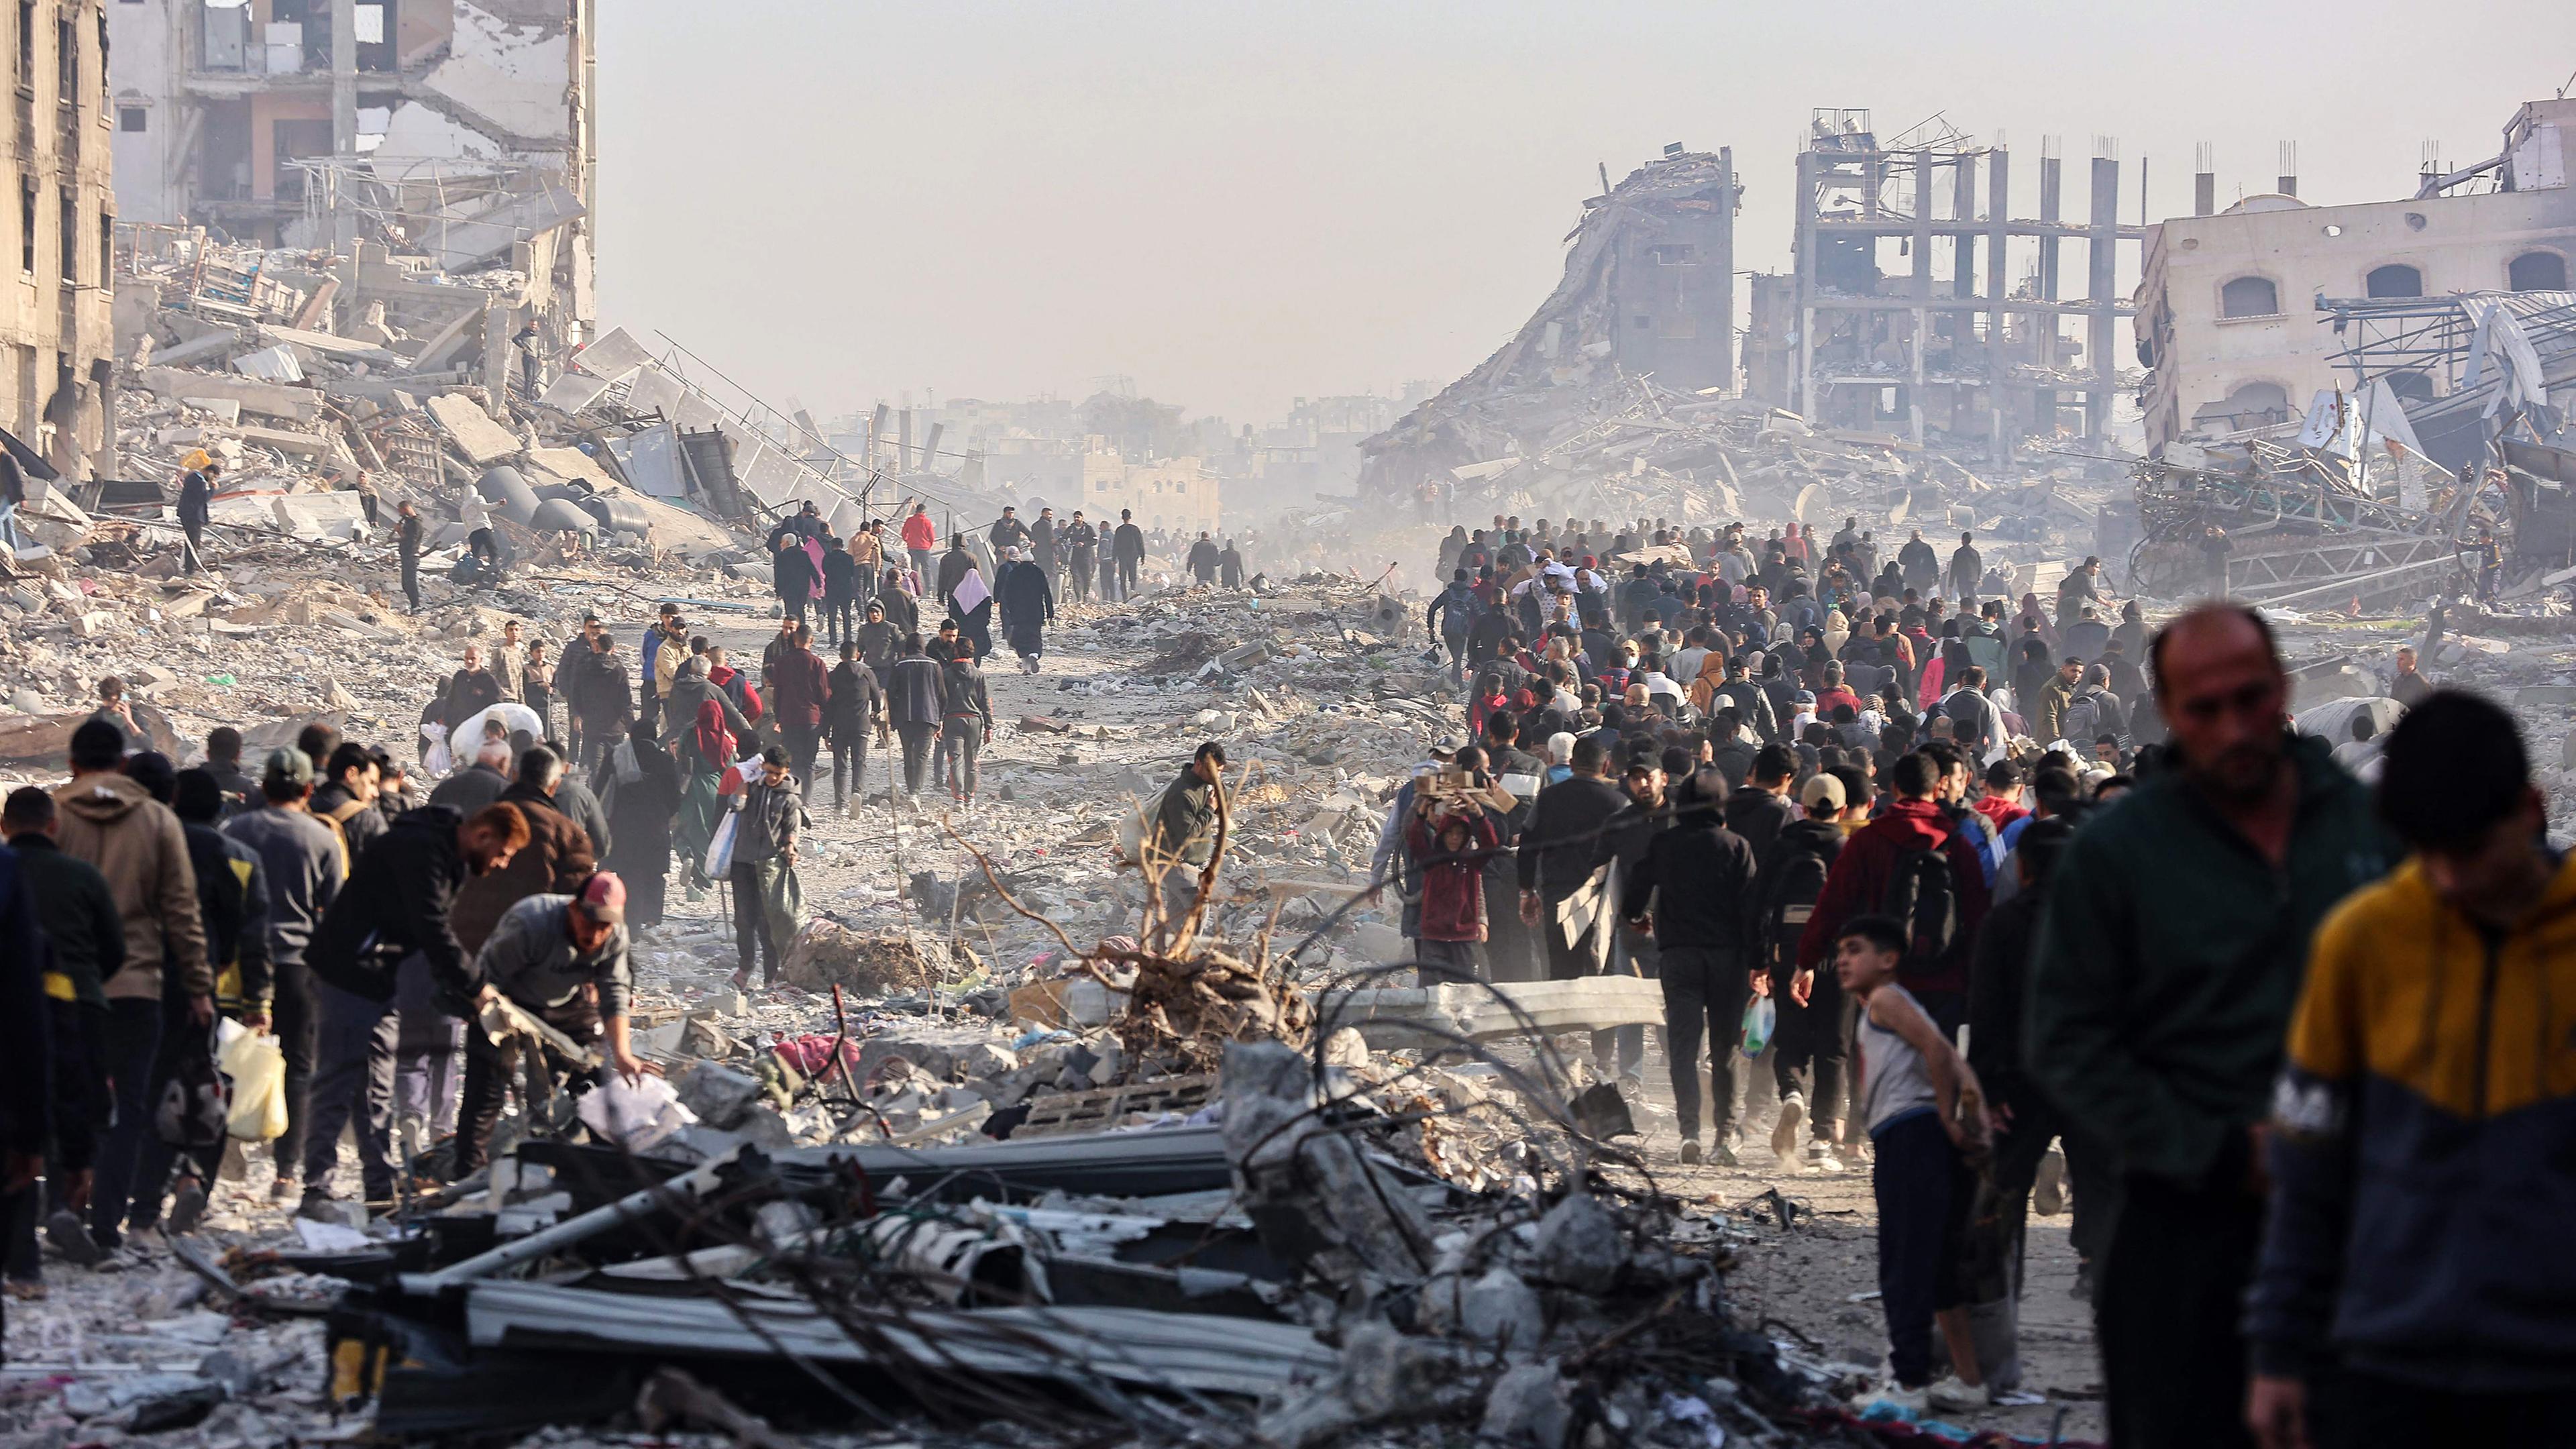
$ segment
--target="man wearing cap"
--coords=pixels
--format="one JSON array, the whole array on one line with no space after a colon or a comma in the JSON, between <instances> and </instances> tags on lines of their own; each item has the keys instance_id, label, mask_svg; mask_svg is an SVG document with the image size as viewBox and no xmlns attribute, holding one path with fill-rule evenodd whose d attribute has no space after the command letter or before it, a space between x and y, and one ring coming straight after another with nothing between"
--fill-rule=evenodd
<instances>
[{"instance_id":1,"label":"man wearing cap","mask_svg":"<svg viewBox=\"0 0 2576 1449\"><path fill-rule=\"evenodd\" d=\"M503 915L476 958L483 985L531 1016L583 1043L606 1037L608 1065L632 1082L650 1070L632 1052L627 1011L631 986L625 884L614 872L592 874L575 894L535 894L516 903ZM478 1026L468 1025L456 1155L459 1174L481 1168L527 1038L513 1032L496 1039Z\"/></svg>"},{"instance_id":2,"label":"man wearing cap","mask_svg":"<svg viewBox=\"0 0 2576 1449\"><path fill-rule=\"evenodd\" d=\"M258 853L269 899L267 948L275 1002L269 1011L284 1056L288 1127L274 1144L276 1175L271 1197L282 1201L293 1194L301 1167L312 1083L319 1044L319 1017L306 955L316 930L342 886L347 869L338 836L309 809L315 779L309 757L299 750L281 747L267 755L258 787L264 804L223 824L222 834Z\"/></svg>"},{"instance_id":3,"label":"man wearing cap","mask_svg":"<svg viewBox=\"0 0 2576 1449\"><path fill-rule=\"evenodd\" d=\"M740 796L730 871L739 958L734 984L748 985L756 949L766 986L775 980L778 962L802 922L801 885L795 870L798 843L808 820L802 805L800 784L791 773L788 751L774 744L763 751L761 771Z\"/></svg>"}]
</instances>

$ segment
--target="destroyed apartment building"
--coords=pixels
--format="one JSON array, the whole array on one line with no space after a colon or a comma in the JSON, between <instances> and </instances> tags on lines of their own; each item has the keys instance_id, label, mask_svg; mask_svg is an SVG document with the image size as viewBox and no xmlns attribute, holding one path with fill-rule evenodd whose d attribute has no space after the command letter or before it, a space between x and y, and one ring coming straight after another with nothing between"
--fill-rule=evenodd
<instances>
[{"instance_id":1,"label":"destroyed apartment building","mask_svg":"<svg viewBox=\"0 0 2576 1449\"><path fill-rule=\"evenodd\" d=\"M101 8L71 0L46 0L15 6L11 50L16 94L8 116L16 241L17 281L0 304L0 412L20 463L85 476L112 448L117 387L108 301L114 264L116 203L110 190L109 111L105 101L106 33Z\"/></svg>"},{"instance_id":2,"label":"destroyed apartment building","mask_svg":"<svg viewBox=\"0 0 2576 1449\"><path fill-rule=\"evenodd\" d=\"M1915 440L1982 445L2000 463L2020 439L2075 433L2098 445L2110 434L2114 402L2129 384L2117 366L2115 332L2132 307L2117 289L2122 247L2142 242L2146 229L2117 223L2121 168L2114 142L2097 141L2082 218L2067 217L2063 158L2048 139L2037 157L2036 215L2014 216L2012 154L1999 140L1983 144L1937 117L1899 136L1880 137L1867 110L1815 110L1796 164L1794 267L1788 278L1755 277L1747 351L1749 395L1825 426L1893 431ZM2069 242L2081 245L2081 287L2067 271ZM2070 321L2081 323L2081 339L2066 335Z\"/></svg>"},{"instance_id":3,"label":"destroyed apartment building","mask_svg":"<svg viewBox=\"0 0 2576 1449\"><path fill-rule=\"evenodd\" d=\"M2277 188L2215 211L2216 180L2204 147L2196 214L2154 228L2140 297L2143 356L2153 365L2144 396L2152 459L2138 467L2142 531L2138 568L2154 583L2176 587L2225 574L2231 593L2289 609L2410 604L2470 587L2477 539L2491 533L2503 552L2502 592L2509 597L2565 583L2576 560L2576 516L2565 479L2576 472L2576 435L2568 432L2567 388L2576 381L2576 294L2567 290L2569 257L2576 254L2576 191L2566 183L2575 101L2533 101L2516 110L2495 157L2449 172L2428 155L2412 197L2341 206L2301 201L2287 148Z\"/></svg>"},{"instance_id":4,"label":"destroyed apartment building","mask_svg":"<svg viewBox=\"0 0 2576 1449\"><path fill-rule=\"evenodd\" d=\"M1879 393L1917 375L1911 353L1814 418L1757 385L1766 372L1796 382L1757 350L1767 346L1760 276L1744 366L1758 382L1748 395L1736 387L1729 257L1738 187L1731 152L1685 153L1677 147L1586 204L1558 287L1500 351L1363 444L1362 496L1417 500L1445 522L1474 523L1490 512L1532 517L1794 518L1813 525L1861 514L1889 527L1970 528L1993 535L2020 591L2053 585L2069 539L2079 555L2097 538L2101 492L2087 481L2101 464L2012 452L1995 463L1987 386L1957 387L1964 356L1920 373L1944 401L1918 433L1911 401L1890 413ZM1800 164L1818 199L1830 190L1888 197L1830 248L1861 270L1816 276L1812 291L1821 324L1849 342L1864 335L1974 339L1975 295L1957 304L1927 289L1853 290L1879 244L1910 243L1918 217L1895 205L1896 182L1928 155L1954 175L2002 175L2001 154L1951 137L1941 148L1880 152L1838 126ZM2125 316L2124 303L2009 300L1987 314L2020 346L2067 314ZM2034 400L2046 428L2060 391L2080 390L2061 366L2033 370L2018 363L2017 441ZM2034 257L2049 259L2067 229L2053 225ZM1945 241L1993 232L1941 222ZM2056 213L2053 157L2042 211ZM2017 239L2041 228L2012 222L2005 230Z\"/></svg>"},{"instance_id":5,"label":"destroyed apartment building","mask_svg":"<svg viewBox=\"0 0 2576 1449\"><path fill-rule=\"evenodd\" d=\"M506 307L472 319L442 346L476 353L487 376L516 354L526 387L543 387L569 352L597 337L591 216L596 164L591 0L120 0L100 7L112 57L108 77L120 218L136 227L204 227L226 243L356 256L364 243L426 258L438 274L512 278Z\"/></svg>"}]
</instances>

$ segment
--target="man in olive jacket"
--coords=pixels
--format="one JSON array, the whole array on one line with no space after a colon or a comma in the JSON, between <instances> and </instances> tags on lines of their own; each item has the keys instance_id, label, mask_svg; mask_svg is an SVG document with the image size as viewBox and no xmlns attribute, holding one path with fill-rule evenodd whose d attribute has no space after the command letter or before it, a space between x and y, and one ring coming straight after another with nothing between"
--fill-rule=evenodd
<instances>
[{"instance_id":1,"label":"man in olive jacket","mask_svg":"<svg viewBox=\"0 0 2576 1449\"><path fill-rule=\"evenodd\" d=\"M2064 1111L2122 1162L2124 1197L2100 1271L2095 1305L2113 1441L2124 1446L2245 1445L2246 1347L2238 1327L2263 1219L2255 1126L2265 1117L2314 929L2329 909L2398 858L2364 788L2331 762L2323 743L2287 732L2288 683L2266 624L2240 606L2209 604L2178 617L2153 642L2158 704L2171 725L2176 761L2078 831L2057 868L2028 993L2027 1070Z\"/></svg>"}]
</instances>

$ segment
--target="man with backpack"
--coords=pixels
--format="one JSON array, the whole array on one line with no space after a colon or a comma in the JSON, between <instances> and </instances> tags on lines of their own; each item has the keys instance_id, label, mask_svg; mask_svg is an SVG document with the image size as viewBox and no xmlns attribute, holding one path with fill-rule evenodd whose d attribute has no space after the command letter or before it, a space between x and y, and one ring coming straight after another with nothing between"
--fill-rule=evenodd
<instances>
[{"instance_id":1,"label":"man with backpack","mask_svg":"<svg viewBox=\"0 0 2576 1449\"><path fill-rule=\"evenodd\" d=\"M1426 609L1426 631L1443 642L1450 660L1453 683L1464 684L1464 665L1469 632L1483 610L1469 583L1470 575L1465 568L1453 570L1451 582Z\"/></svg>"},{"instance_id":2,"label":"man with backpack","mask_svg":"<svg viewBox=\"0 0 2576 1449\"><path fill-rule=\"evenodd\" d=\"M1867 914L1885 914L1906 925L1910 944L1898 968L1898 979L1946 1033L1954 1031L1964 1015L1969 951L1989 905L1986 877L1975 843L1959 829L1937 800L1943 767L1932 755L1918 751L1895 760L1887 783L1893 795L1864 827L1853 833L1833 865L1798 945L1800 971L1817 971L1828 965L1842 926L1848 919Z\"/></svg>"},{"instance_id":3,"label":"man with backpack","mask_svg":"<svg viewBox=\"0 0 2576 1449\"><path fill-rule=\"evenodd\" d=\"M1816 904L1845 845L1846 785L1836 774L1820 772L1807 779L1800 793L1805 816L1782 826L1760 863L1761 898L1758 912L1763 956L1756 969L1767 971L1778 1018L1774 1033L1773 1068L1781 1105L1770 1142L1775 1158L1785 1165L1796 1148L1796 1133L1802 1119L1812 1123L1805 1163L1818 1171L1840 1171L1842 1166L1834 1150L1843 1119L1848 1035L1844 995L1834 971L1799 967L1799 949Z\"/></svg>"}]
</instances>

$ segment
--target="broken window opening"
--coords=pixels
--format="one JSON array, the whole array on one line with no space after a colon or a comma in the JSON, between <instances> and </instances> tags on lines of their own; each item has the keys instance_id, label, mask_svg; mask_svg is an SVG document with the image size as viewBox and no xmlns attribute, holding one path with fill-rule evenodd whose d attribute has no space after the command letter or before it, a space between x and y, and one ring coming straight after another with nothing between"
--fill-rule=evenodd
<instances>
[{"instance_id":1,"label":"broken window opening","mask_svg":"<svg viewBox=\"0 0 2576 1449\"><path fill-rule=\"evenodd\" d=\"M32 94L35 44L34 33L36 21L34 0L20 0L19 6L17 83L22 92Z\"/></svg>"},{"instance_id":2,"label":"broken window opening","mask_svg":"<svg viewBox=\"0 0 2576 1449\"><path fill-rule=\"evenodd\" d=\"M79 55L76 24L72 19L66 18L58 21L58 105L68 108L76 107L79 91Z\"/></svg>"},{"instance_id":3,"label":"broken window opening","mask_svg":"<svg viewBox=\"0 0 2576 1449\"><path fill-rule=\"evenodd\" d=\"M2235 278L2224 284L2221 291L2221 316L2227 318L2275 316L2279 314L2278 292L2271 279L2257 276Z\"/></svg>"},{"instance_id":4,"label":"broken window opening","mask_svg":"<svg viewBox=\"0 0 2576 1449\"><path fill-rule=\"evenodd\" d=\"M58 256L60 276L64 283L74 285L78 284L78 246L79 227L76 194L71 188L65 187L59 192L59 219Z\"/></svg>"},{"instance_id":5,"label":"broken window opening","mask_svg":"<svg viewBox=\"0 0 2576 1449\"><path fill-rule=\"evenodd\" d=\"M21 212L22 271L32 276L36 270L36 188L33 179L22 179Z\"/></svg>"},{"instance_id":6,"label":"broken window opening","mask_svg":"<svg viewBox=\"0 0 2576 1449\"><path fill-rule=\"evenodd\" d=\"M2389 264L2370 271L2365 277L2365 294L2373 298L2393 298L2416 297L2424 295L2422 274L2418 268L2405 264Z\"/></svg>"},{"instance_id":7,"label":"broken window opening","mask_svg":"<svg viewBox=\"0 0 2576 1449\"><path fill-rule=\"evenodd\" d=\"M148 113L146 108L142 107L127 106L118 108L119 128L120 132L141 133L148 131Z\"/></svg>"},{"instance_id":8,"label":"broken window opening","mask_svg":"<svg viewBox=\"0 0 2576 1449\"><path fill-rule=\"evenodd\" d=\"M2568 285L2567 259L2559 253L2548 251L2531 251L2513 259L2508 266L2508 287L2515 291L2549 291L2566 290Z\"/></svg>"}]
</instances>

